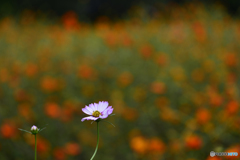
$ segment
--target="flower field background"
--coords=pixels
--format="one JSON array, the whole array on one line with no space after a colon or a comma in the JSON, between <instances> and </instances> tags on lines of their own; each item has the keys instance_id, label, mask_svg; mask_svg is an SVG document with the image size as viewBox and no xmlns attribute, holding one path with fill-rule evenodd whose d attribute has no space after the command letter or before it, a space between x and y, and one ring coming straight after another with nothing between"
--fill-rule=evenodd
<instances>
[{"instance_id":1,"label":"flower field background","mask_svg":"<svg viewBox=\"0 0 240 160\"><path fill-rule=\"evenodd\" d=\"M77 159L86 160L90 158L96 145L96 124L90 121L80 122L85 115L81 109L91 103L101 101L109 101L110 106L113 106L115 115L108 118L116 127L104 122L100 123L100 144L96 160L197 160L218 160L231 159L227 157L209 158L210 151L231 151L240 153L240 120L239 116L240 52L240 21L229 16L219 7L210 8L206 9L200 5L188 5L172 8L168 15L157 14L152 18L147 17L141 9L127 20L123 20L111 23L104 17L92 25L79 22L73 12L66 13L60 21L50 21L45 19L35 18L33 13L25 12L20 19L8 17L0 19L0 160L23 160L34 159L34 136L18 130L18 128L29 130L32 125L36 125L41 128L48 126L38 136L38 160L73 160Z\"/></svg>"}]
</instances>

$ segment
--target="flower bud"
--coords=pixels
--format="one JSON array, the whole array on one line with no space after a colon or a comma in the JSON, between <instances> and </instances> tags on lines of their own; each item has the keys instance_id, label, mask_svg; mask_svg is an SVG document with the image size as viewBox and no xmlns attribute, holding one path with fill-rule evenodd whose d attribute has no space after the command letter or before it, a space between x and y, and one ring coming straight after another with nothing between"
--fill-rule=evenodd
<instances>
[{"instance_id":1,"label":"flower bud","mask_svg":"<svg viewBox=\"0 0 240 160\"><path fill-rule=\"evenodd\" d=\"M39 130L34 124L31 128L31 130L32 134L36 135L39 131Z\"/></svg>"}]
</instances>

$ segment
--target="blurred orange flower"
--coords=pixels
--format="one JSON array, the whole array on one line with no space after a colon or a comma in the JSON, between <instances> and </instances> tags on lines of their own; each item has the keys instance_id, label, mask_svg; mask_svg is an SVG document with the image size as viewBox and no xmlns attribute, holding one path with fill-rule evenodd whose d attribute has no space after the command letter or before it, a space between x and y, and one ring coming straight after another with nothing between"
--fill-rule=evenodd
<instances>
[{"instance_id":1,"label":"blurred orange flower","mask_svg":"<svg viewBox=\"0 0 240 160\"><path fill-rule=\"evenodd\" d=\"M165 121L173 123L179 123L179 119L180 119L179 115L173 110L169 107L162 107L160 113L159 111L159 116Z\"/></svg>"},{"instance_id":2,"label":"blurred orange flower","mask_svg":"<svg viewBox=\"0 0 240 160\"><path fill-rule=\"evenodd\" d=\"M40 154L44 154L48 152L50 148L50 146L49 142L41 137L38 137L37 144L37 150ZM35 142L33 146L32 144L33 148L35 146ZM34 139L33 136L32 139Z\"/></svg>"},{"instance_id":3,"label":"blurred orange flower","mask_svg":"<svg viewBox=\"0 0 240 160\"><path fill-rule=\"evenodd\" d=\"M72 11L68 11L70 12L65 13L62 18L62 21L65 29L68 30L79 30L80 26L77 16L78 15L74 12Z\"/></svg>"},{"instance_id":4,"label":"blurred orange flower","mask_svg":"<svg viewBox=\"0 0 240 160\"><path fill-rule=\"evenodd\" d=\"M28 120L30 120L33 116L32 110L30 109L30 105L26 104L21 104L19 105L18 106L18 110L19 112L22 116L23 117Z\"/></svg>"},{"instance_id":5,"label":"blurred orange flower","mask_svg":"<svg viewBox=\"0 0 240 160\"><path fill-rule=\"evenodd\" d=\"M160 139L156 138L153 138L149 140L149 147L148 148L150 152L155 153L162 154L165 150L165 145Z\"/></svg>"},{"instance_id":6,"label":"blurred orange flower","mask_svg":"<svg viewBox=\"0 0 240 160\"><path fill-rule=\"evenodd\" d=\"M204 124L208 122L210 120L211 116L210 112L206 109L205 108L201 108L197 110L196 115L197 120L200 124Z\"/></svg>"},{"instance_id":7,"label":"blurred orange flower","mask_svg":"<svg viewBox=\"0 0 240 160\"><path fill-rule=\"evenodd\" d=\"M229 83L233 83L234 84L235 83L237 79L237 75L234 73L229 72L227 75L227 82Z\"/></svg>"},{"instance_id":8,"label":"blurred orange flower","mask_svg":"<svg viewBox=\"0 0 240 160\"><path fill-rule=\"evenodd\" d=\"M122 112L122 114L123 118L124 118L129 121L133 121L137 119L138 115L138 113L137 109L126 107L125 107Z\"/></svg>"},{"instance_id":9,"label":"blurred orange flower","mask_svg":"<svg viewBox=\"0 0 240 160\"><path fill-rule=\"evenodd\" d=\"M238 58L235 53L227 53L225 59L225 61L226 65L231 67L236 66L238 62Z\"/></svg>"},{"instance_id":10,"label":"blurred orange flower","mask_svg":"<svg viewBox=\"0 0 240 160\"><path fill-rule=\"evenodd\" d=\"M166 54L162 53L159 53L161 54L157 56L155 60L157 64L159 64L161 66L165 66L168 62L168 56Z\"/></svg>"},{"instance_id":11,"label":"blurred orange flower","mask_svg":"<svg viewBox=\"0 0 240 160\"><path fill-rule=\"evenodd\" d=\"M202 145L202 140L199 136L195 135L191 135L187 137L186 136L185 143L187 148L192 149L200 149L201 148L203 144Z\"/></svg>"},{"instance_id":12,"label":"blurred orange flower","mask_svg":"<svg viewBox=\"0 0 240 160\"><path fill-rule=\"evenodd\" d=\"M122 44L127 47L134 45L133 44L133 40L127 32L125 35L124 33L122 40Z\"/></svg>"},{"instance_id":13,"label":"blurred orange flower","mask_svg":"<svg viewBox=\"0 0 240 160\"><path fill-rule=\"evenodd\" d=\"M53 155L56 160L65 160L66 158L65 149L63 148L55 148L53 151Z\"/></svg>"},{"instance_id":14,"label":"blurred orange flower","mask_svg":"<svg viewBox=\"0 0 240 160\"><path fill-rule=\"evenodd\" d=\"M237 101L231 101L227 104L226 109L227 113L231 115L234 114L236 114L238 112L239 104Z\"/></svg>"},{"instance_id":15,"label":"blurred orange flower","mask_svg":"<svg viewBox=\"0 0 240 160\"><path fill-rule=\"evenodd\" d=\"M114 32L109 32L105 37L106 44L110 47L115 47L117 45L118 41L118 34L117 34Z\"/></svg>"},{"instance_id":16,"label":"blurred orange flower","mask_svg":"<svg viewBox=\"0 0 240 160\"><path fill-rule=\"evenodd\" d=\"M8 81L9 79L9 73L7 69L5 68L1 68L0 71L0 81L3 82L3 83Z\"/></svg>"},{"instance_id":17,"label":"blurred orange flower","mask_svg":"<svg viewBox=\"0 0 240 160\"><path fill-rule=\"evenodd\" d=\"M234 145L236 146L232 146L225 151L228 152L237 152L238 154L238 156L227 156L226 159L231 160L235 160L239 159L240 155L239 156L240 152L240 145Z\"/></svg>"},{"instance_id":18,"label":"blurred orange flower","mask_svg":"<svg viewBox=\"0 0 240 160\"><path fill-rule=\"evenodd\" d=\"M55 91L57 90L59 85L58 84L58 80L52 77L46 76L47 77L43 77L41 81L41 86L44 91L46 91L50 92Z\"/></svg>"},{"instance_id":19,"label":"blurred orange flower","mask_svg":"<svg viewBox=\"0 0 240 160\"><path fill-rule=\"evenodd\" d=\"M12 138L16 136L17 134L17 128L15 124L10 122L6 122L2 124L1 129L1 133L2 137L7 138Z\"/></svg>"},{"instance_id":20,"label":"blurred orange flower","mask_svg":"<svg viewBox=\"0 0 240 160\"><path fill-rule=\"evenodd\" d=\"M207 35L204 25L201 23L203 22L197 21L194 23L193 24L193 30L195 34L197 41L202 42L203 42L207 39Z\"/></svg>"},{"instance_id":21,"label":"blurred orange flower","mask_svg":"<svg viewBox=\"0 0 240 160\"><path fill-rule=\"evenodd\" d=\"M15 92L15 97L16 101L20 102L29 101L30 97L25 90L19 89L16 91Z\"/></svg>"},{"instance_id":22,"label":"blurred orange flower","mask_svg":"<svg viewBox=\"0 0 240 160\"><path fill-rule=\"evenodd\" d=\"M70 142L71 143L67 143L65 146L65 150L66 154L72 155L73 156L80 154L81 148L80 150L80 146L76 143Z\"/></svg>"},{"instance_id":23,"label":"blurred orange flower","mask_svg":"<svg viewBox=\"0 0 240 160\"><path fill-rule=\"evenodd\" d=\"M143 57L144 58L148 58L152 55L154 50L152 46L150 44L147 44L143 45L140 49L140 53Z\"/></svg>"},{"instance_id":24,"label":"blurred orange flower","mask_svg":"<svg viewBox=\"0 0 240 160\"><path fill-rule=\"evenodd\" d=\"M156 94L161 94L165 92L166 91L166 87L164 83L162 82L155 82L151 83L151 91Z\"/></svg>"},{"instance_id":25,"label":"blurred orange flower","mask_svg":"<svg viewBox=\"0 0 240 160\"><path fill-rule=\"evenodd\" d=\"M58 105L58 104L51 102L50 102L46 104L45 107L45 111L46 115L47 115L52 118L58 118L61 114L61 110L59 106Z\"/></svg>"},{"instance_id":26,"label":"blurred orange flower","mask_svg":"<svg viewBox=\"0 0 240 160\"><path fill-rule=\"evenodd\" d=\"M223 98L218 94L211 94L210 97L210 103L212 106L216 106L216 107L221 105L223 101Z\"/></svg>"},{"instance_id":27,"label":"blurred orange flower","mask_svg":"<svg viewBox=\"0 0 240 160\"><path fill-rule=\"evenodd\" d=\"M205 160L222 160L222 158L216 156L214 157L210 157L210 156Z\"/></svg>"},{"instance_id":28,"label":"blurred orange flower","mask_svg":"<svg viewBox=\"0 0 240 160\"><path fill-rule=\"evenodd\" d=\"M133 78L134 78L132 74L131 73L126 71L126 72L121 73L118 78L117 80L119 85L122 87L126 87L127 86L133 82Z\"/></svg>"},{"instance_id":29,"label":"blurred orange flower","mask_svg":"<svg viewBox=\"0 0 240 160\"><path fill-rule=\"evenodd\" d=\"M78 74L80 78L85 79L91 79L91 80L95 78L96 74L95 70L90 66L88 65L82 64L84 65L79 66Z\"/></svg>"},{"instance_id":30,"label":"blurred orange flower","mask_svg":"<svg viewBox=\"0 0 240 160\"><path fill-rule=\"evenodd\" d=\"M28 63L26 66L25 70L25 74L29 77L34 77L38 71L38 66L36 64L32 63Z\"/></svg>"},{"instance_id":31,"label":"blurred orange flower","mask_svg":"<svg viewBox=\"0 0 240 160\"><path fill-rule=\"evenodd\" d=\"M140 154L145 154L147 152L148 148L148 140L147 140L143 137L142 136L139 136L132 138L130 142L130 145L132 149L136 152Z\"/></svg>"}]
</instances>

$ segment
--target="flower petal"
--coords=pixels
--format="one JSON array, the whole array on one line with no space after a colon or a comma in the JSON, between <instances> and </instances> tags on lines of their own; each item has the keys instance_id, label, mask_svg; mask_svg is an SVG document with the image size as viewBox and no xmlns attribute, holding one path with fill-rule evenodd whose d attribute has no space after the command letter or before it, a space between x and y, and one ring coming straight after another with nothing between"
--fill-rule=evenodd
<instances>
[{"instance_id":1,"label":"flower petal","mask_svg":"<svg viewBox=\"0 0 240 160\"><path fill-rule=\"evenodd\" d=\"M108 115L112 114L113 110L112 106L110 106L106 109L108 114Z\"/></svg>"},{"instance_id":2,"label":"flower petal","mask_svg":"<svg viewBox=\"0 0 240 160\"><path fill-rule=\"evenodd\" d=\"M113 108L110 106L102 112L101 111L101 115L99 117L102 119L107 118L109 114L110 115L113 111Z\"/></svg>"},{"instance_id":3,"label":"flower petal","mask_svg":"<svg viewBox=\"0 0 240 160\"><path fill-rule=\"evenodd\" d=\"M99 104L95 103L94 102L95 109L99 111L98 108L99 108Z\"/></svg>"},{"instance_id":4,"label":"flower petal","mask_svg":"<svg viewBox=\"0 0 240 160\"><path fill-rule=\"evenodd\" d=\"M93 113L93 109L87 106L84 107L91 112L92 113Z\"/></svg>"},{"instance_id":5,"label":"flower petal","mask_svg":"<svg viewBox=\"0 0 240 160\"><path fill-rule=\"evenodd\" d=\"M96 111L95 105L93 104L89 104L89 107L94 111L92 112Z\"/></svg>"},{"instance_id":6,"label":"flower petal","mask_svg":"<svg viewBox=\"0 0 240 160\"><path fill-rule=\"evenodd\" d=\"M99 104L98 108L100 112L103 112L108 106L108 102L106 100L105 102L103 101L101 102L99 102Z\"/></svg>"},{"instance_id":7,"label":"flower petal","mask_svg":"<svg viewBox=\"0 0 240 160\"><path fill-rule=\"evenodd\" d=\"M88 117L81 118L83 119L81 121L83 122L85 120L94 120L94 121L98 119L99 117L88 116Z\"/></svg>"},{"instance_id":8,"label":"flower petal","mask_svg":"<svg viewBox=\"0 0 240 160\"><path fill-rule=\"evenodd\" d=\"M101 114L99 117L102 119L104 119L108 117L108 114Z\"/></svg>"},{"instance_id":9,"label":"flower petal","mask_svg":"<svg viewBox=\"0 0 240 160\"><path fill-rule=\"evenodd\" d=\"M86 108L82 108L82 110L85 114L92 115L92 113Z\"/></svg>"}]
</instances>

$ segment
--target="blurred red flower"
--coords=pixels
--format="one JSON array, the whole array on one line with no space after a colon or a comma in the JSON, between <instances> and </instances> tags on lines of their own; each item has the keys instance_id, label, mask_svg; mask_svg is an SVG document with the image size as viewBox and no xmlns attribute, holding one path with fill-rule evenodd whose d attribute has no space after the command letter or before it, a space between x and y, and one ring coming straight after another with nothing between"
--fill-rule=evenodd
<instances>
[{"instance_id":1,"label":"blurred red flower","mask_svg":"<svg viewBox=\"0 0 240 160\"><path fill-rule=\"evenodd\" d=\"M240 145L236 145L232 146L225 151L228 152L237 152L238 154L238 156L227 156L226 159L229 160L235 160L239 159L240 155L239 156L240 152Z\"/></svg>"},{"instance_id":2,"label":"blurred red flower","mask_svg":"<svg viewBox=\"0 0 240 160\"><path fill-rule=\"evenodd\" d=\"M63 148L55 148L53 151L53 155L56 160L65 160L66 158L65 149Z\"/></svg>"},{"instance_id":3,"label":"blurred red flower","mask_svg":"<svg viewBox=\"0 0 240 160\"><path fill-rule=\"evenodd\" d=\"M58 80L52 77L46 76L47 77L43 77L41 81L41 86L43 90L48 92L55 91L58 89Z\"/></svg>"},{"instance_id":4,"label":"blurred red flower","mask_svg":"<svg viewBox=\"0 0 240 160\"><path fill-rule=\"evenodd\" d=\"M210 120L211 116L210 112L206 109L205 108L201 108L197 110L196 115L197 120L200 124L204 124L208 122Z\"/></svg>"},{"instance_id":5,"label":"blurred red flower","mask_svg":"<svg viewBox=\"0 0 240 160\"><path fill-rule=\"evenodd\" d=\"M50 146L49 142L41 137L38 137L37 144L37 150L40 154L44 154L48 152L50 148ZM35 142L33 146L32 144L33 148L35 146ZM32 139L34 139L33 136Z\"/></svg>"},{"instance_id":6,"label":"blurred red flower","mask_svg":"<svg viewBox=\"0 0 240 160\"><path fill-rule=\"evenodd\" d=\"M47 115L52 118L58 118L61 114L61 110L59 106L58 105L58 104L51 102L50 102L46 104L45 107L45 111L46 115Z\"/></svg>"},{"instance_id":7,"label":"blurred red flower","mask_svg":"<svg viewBox=\"0 0 240 160\"><path fill-rule=\"evenodd\" d=\"M222 160L222 158L218 157L214 156L216 157L210 157L210 156L205 160Z\"/></svg>"},{"instance_id":8,"label":"blurred red flower","mask_svg":"<svg viewBox=\"0 0 240 160\"><path fill-rule=\"evenodd\" d=\"M9 71L5 68L1 68L0 71L0 81L3 82L3 83L8 81L10 76L9 75Z\"/></svg>"},{"instance_id":9,"label":"blurred red flower","mask_svg":"<svg viewBox=\"0 0 240 160\"><path fill-rule=\"evenodd\" d=\"M125 33L122 38L122 44L127 47L128 47L133 45L133 40L128 33Z\"/></svg>"},{"instance_id":10,"label":"blurred red flower","mask_svg":"<svg viewBox=\"0 0 240 160\"><path fill-rule=\"evenodd\" d=\"M150 44L147 44L143 45L140 49L140 53L143 57L144 58L150 58L148 57L152 56L154 50L152 46Z\"/></svg>"},{"instance_id":11,"label":"blurred red flower","mask_svg":"<svg viewBox=\"0 0 240 160\"><path fill-rule=\"evenodd\" d=\"M165 144L158 138L153 138L149 140L149 147L148 148L151 153L156 153L161 154L165 152Z\"/></svg>"},{"instance_id":12,"label":"blurred red flower","mask_svg":"<svg viewBox=\"0 0 240 160\"><path fill-rule=\"evenodd\" d=\"M37 74L38 70L38 66L36 64L32 63L27 63L29 64L26 64L25 70L25 74L29 77L33 77Z\"/></svg>"},{"instance_id":13,"label":"blurred red flower","mask_svg":"<svg viewBox=\"0 0 240 160\"><path fill-rule=\"evenodd\" d=\"M65 150L66 154L72 155L73 156L80 154L81 148L80 150L80 146L76 143L70 142L71 143L67 143L65 146Z\"/></svg>"},{"instance_id":14,"label":"blurred red flower","mask_svg":"<svg viewBox=\"0 0 240 160\"><path fill-rule=\"evenodd\" d=\"M185 143L187 148L192 149L200 149L202 146L202 140L199 136L195 135L191 135L187 137L186 136Z\"/></svg>"},{"instance_id":15,"label":"blurred red flower","mask_svg":"<svg viewBox=\"0 0 240 160\"><path fill-rule=\"evenodd\" d=\"M83 65L80 66L78 72L79 77L83 79L94 79L96 75L95 71L91 66L83 64Z\"/></svg>"},{"instance_id":16,"label":"blurred red flower","mask_svg":"<svg viewBox=\"0 0 240 160\"><path fill-rule=\"evenodd\" d=\"M80 28L80 26L77 15L75 12L71 11L70 11L66 13L62 16L62 21L65 29L68 30L79 30Z\"/></svg>"},{"instance_id":17,"label":"blurred red flower","mask_svg":"<svg viewBox=\"0 0 240 160\"><path fill-rule=\"evenodd\" d=\"M153 82L151 85L151 91L156 94L161 94L165 92L166 91L166 87L164 83L162 82Z\"/></svg>"},{"instance_id":18,"label":"blurred red flower","mask_svg":"<svg viewBox=\"0 0 240 160\"><path fill-rule=\"evenodd\" d=\"M227 113L231 115L234 114L236 114L238 111L239 105L237 101L231 101L227 104L226 109Z\"/></svg>"},{"instance_id":19,"label":"blurred red flower","mask_svg":"<svg viewBox=\"0 0 240 160\"><path fill-rule=\"evenodd\" d=\"M4 123L3 123L0 130L1 130L1 133L2 137L7 138L12 138L16 136L17 134L17 128L15 124L10 122L6 122Z\"/></svg>"},{"instance_id":20,"label":"blurred red flower","mask_svg":"<svg viewBox=\"0 0 240 160\"><path fill-rule=\"evenodd\" d=\"M157 64L159 64L161 66L165 66L168 62L168 56L164 53L159 53L161 54L157 56L155 60Z\"/></svg>"},{"instance_id":21,"label":"blurred red flower","mask_svg":"<svg viewBox=\"0 0 240 160\"><path fill-rule=\"evenodd\" d=\"M227 53L225 57L225 63L227 66L232 67L236 66L238 62L238 58L235 53Z\"/></svg>"},{"instance_id":22,"label":"blurred red flower","mask_svg":"<svg viewBox=\"0 0 240 160\"><path fill-rule=\"evenodd\" d=\"M194 21L192 28L193 26L193 30L195 34L196 40L200 42L204 42L207 38L207 35L206 30L202 22L200 21L196 21L195 23Z\"/></svg>"},{"instance_id":23,"label":"blurred red flower","mask_svg":"<svg viewBox=\"0 0 240 160\"><path fill-rule=\"evenodd\" d=\"M18 89L15 93L15 97L16 101L20 102L29 101L30 99L30 97L26 91L21 89Z\"/></svg>"}]
</instances>

